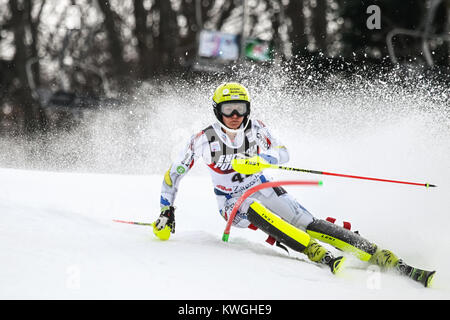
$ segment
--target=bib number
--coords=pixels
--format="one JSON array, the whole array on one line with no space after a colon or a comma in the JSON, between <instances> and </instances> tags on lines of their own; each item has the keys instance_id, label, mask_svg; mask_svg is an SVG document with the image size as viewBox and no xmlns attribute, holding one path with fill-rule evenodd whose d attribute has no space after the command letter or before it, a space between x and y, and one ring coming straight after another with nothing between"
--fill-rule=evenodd
<instances>
[{"instance_id":1,"label":"bib number","mask_svg":"<svg viewBox=\"0 0 450 320\"><path fill-rule=\"evenodd\" d=\"M244 177L247 177L252 176L250 175L244 175L244 176L239 173L237 173L233 175L231 179L232 182L237 182L242 183L244 181Z\"/></svg>"}]
</instances>

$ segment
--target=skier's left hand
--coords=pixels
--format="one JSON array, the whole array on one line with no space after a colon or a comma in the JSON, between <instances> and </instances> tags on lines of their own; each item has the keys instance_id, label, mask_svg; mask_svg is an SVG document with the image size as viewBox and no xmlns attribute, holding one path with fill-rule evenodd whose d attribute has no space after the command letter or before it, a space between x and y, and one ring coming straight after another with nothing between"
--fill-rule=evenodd
<instances>
[{"instance_id":1,"label":"skier's left hand","mask_svg":"<svg viewBox=\"0 0 450 320\"><path fill-rule=\"evenodd\" d=\"M171 233L175 233L175 217L174 213L175 209L173 206L166 206L161 208L161 213L159 217L155 222L155 227L157 230L161 230L165 228L167 226L171 229Z\"/></svg>"},{"instance_id":2,"label":"skier's left hand","mask_svg":"<svg viewBox=\"0 0 450 320\"><path fill-rule=\"evenodd\" d=\"M159 217L153 224L153 232L159 239L164 240L168 240L171 233L175 233L175 217L174 213L175 209L173 206L166 206L161 208L161 213Z\"/></svg>"}]
</instances>

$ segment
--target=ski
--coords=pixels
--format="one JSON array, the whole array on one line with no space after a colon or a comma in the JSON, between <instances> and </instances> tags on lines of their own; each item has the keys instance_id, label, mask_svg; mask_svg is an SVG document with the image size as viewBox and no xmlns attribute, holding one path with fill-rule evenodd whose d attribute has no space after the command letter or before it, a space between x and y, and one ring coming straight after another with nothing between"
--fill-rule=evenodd
<instances>
[{"instance_id":1,"label":"ski","mask_svg":"<svg viewBox=\"0 0 450 320\"><path fill-rule=\"evenodd\" d=\"M420 283L426 287L430 287L432 284L433 278L436 272L437 271L429 271L413 267L407 264L401 260L399 260L396 266L396 270L401 274L410 278Z\"/></svg>"},{"instance_id":2,"label":"ski","mask_svg":"<svg viewBox=\"0 0 450 320\"><path fill-rule=\"evenodd\" d=\"M340 270L346 259L345 257L341 256L337 257L332 259L327 263L332 273L335 274L339 273Z\"/></svg>"}]
</instances>

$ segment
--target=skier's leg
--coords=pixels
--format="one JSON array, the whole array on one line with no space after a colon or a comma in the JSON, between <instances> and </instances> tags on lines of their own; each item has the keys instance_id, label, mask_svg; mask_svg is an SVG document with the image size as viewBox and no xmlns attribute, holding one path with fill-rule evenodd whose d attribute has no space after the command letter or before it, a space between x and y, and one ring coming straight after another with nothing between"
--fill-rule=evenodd
<instances>
[{"instance_id":1,"label":"skier's leg","mask_svg":"<svg viewBox=\"0 0 450 320\"><path fill-rule=\"evenodd\" d=\"M253 196L265 206L284 220L298 228L308 233L311 237L326 243L330 244L340 250L353 253L362 260L367 261L371 260L372 256L377 250L377 246L371 243L362 237L355 233L346 229L324 220L316 219L309 211L299 204L297 200L286 192L282 187L268 189L257 193ZM378 259L372 261L383 263L381 254Z\"/></svg>"},{"instance_id":2,"label":"skier's leg","mask_svg":"<svg viewBox=\"0 0 450 320\"><path fill-rule=\"evenodd\" d=\"M351 253L360 259L379 266L383 269L393 269L421 283L426 286L429 286L435 272L411 267L389 250L381 249L375 244L362 237L358 234L339 226L333 224L327 221L314 218L310 213L282 188L278 187L279 188L267 189L252 196L267 208L274 212L284 220L301 230L304 230L311 238L310 245L303 251L312 261L318 261L326 249L312 239L314 238L323 242L330 244L340 250Z\"/></svg>"},{"instance_id":3,"label":"skier's leg","mask_svg":"<svg viewBox=\"0 0 450 320\"><path fill-rule=\"evenodd\" d=\"M330 244L340 250L352 253L361 260L377 265L385 269L392 268L396 266L399 260L395 254L388 250L379 250L376 244L372 243L358 234L328 221L319 219L316 219L307 226L306 231L310 236L323 242Z\"/></svg>"},{"instance_id":4,"label":"skier's leg","mask_svg":"<svg viewBox=\"0 0 450 320\"><path fill-rule=\"evenodd\" d=\"M306 231L310 236L323 242L330 244L340 250L352 253L361 260L380 266L384 269L388 269L396 266L399 260L395 254L388 250L380 250L376 244L372 243L358 234L328 221L319 219L316 219L307 226Z\"/></svg>"},{"instance_id":5,"label":"skier's leg","mask_svg":"<svg viewBox=\"0 0 450 320\"><path fill-rule=\"evenodd\" d=\"M426 287L430 286L434 275L436 271L428 271L410 266L400 259L390 250L380 249L374 244L362 237L358 234L339 226L324 220L317 219L307 226L306 231L310 236L326 243L328 243L341 250L352 253L360 259L379 266L383 270L389 269L398 271L401 274L421 283Z\"/></svg>"},{"instance_id":6,"label":"skier's leg","mask_svg":"<svg viewBox=\"0 0 450 320\"><path fill-rule=\"evenodd\" d=\"M331 253L309 236L305 231L295 227L274 214L259 202L261 198L267 202L268 198L260 195L254 195L255 197L249 197L242 203L232 223L233 227L245 228L252 225L260 229L280 243L294 250L306 254L311 261L328 265L333 273L337 272L343 261L342 257L334 258ZM233 208L238 199L230 197L218 196L217 199L219 207L219 211L223 218L228 221ZM265 195L272 195L271 191ZM295 215L291 211L290 216ZM279 203L276 207L280 207ZM313 220L309 218L308 221Z\"/></svg>"},{"instance_id":7,"label":"skier's leg","mask_svg":"<svg viewBox=\"0 0 450 320\"><path fill-rule=\"evenodd\" d=\"M281 243L298 252L304 253L311 261L328 265L334 274L338 271L344 260L342 256L336 258L326 249L309 236L307 233L282 219L273 213L268 209L257 201L255 201L249 205L247 212L247 217L250 222L270 236L271 236Z\"/></svg>"},{"instance_id":8,"label":"skier's leg","mask_svg":"<svg viewBox=\"0 0 450 320\"><path fill-rule=\"evenodd\" d=\"M396 262L394 258L382 260L386 256L388 251L383 250L381 254L377 254L372 260L372 256L377 252L377 246L356 233L324 220L316 219L309 211L299 204L297 200L291 196L282 188L277 188L269 189L263 194L256 194L256 198L268 208L285 220L296 227L305 231L313 238L329 244L340 250L353 253L359 258L364 261L369 261L377 264L381 266L388 266L392 259Z\"/></svg>"},{"instance_id":9,"label":"skier's leg","mask_svg":"<svg viewBox=\"0 0 450 320\"><path fill-rule=\"evenodd\" d=\"M330 244L340 250L354 254L355 256L364 261L371 261L372 257L377 252L377 246L356 233L344 228L327 221L319 219L316 219L307 226L306 231L310 236L323 242Z\"/></svg>"},{"instance_id":10,"label":"skier's leg","mask_svg":"<svg viewBox=\"0 0 450 320\"><path fill-rule=\"evenodd\" d=\"M309 224L314 221L313 215L306 209L293 197L289 194L281 187L265 189L252 196L266 207L284 220L296 227L304 231Z\"/></svg>"},{"instance_id":11,"label":"skier's leg","mask_svg":"<svg viewBox=\"0 0 450 320\"><path fill-rule=\"evenodd\" d=\"M336 268L343 262L342 257L336 258L324 247L308 236L309 240L299 246L297 241L292 241L285 231L266 223L260 219L257 213L269 212L265 215L273 215L283 221L283 225L285 224L291 228L306 235L306 226L310 224L315 218L281 187L277 187L263 190L254 194L251 198L244 202L240 210L246 212L247 218L252 224L261 229L280 243L286 245L292 249L305 254L311 261L326 264L335 259L339 260L339 264L336 262Z\"/></svg>"},{"instance_id":12,"label":"skier's leg","mask_svg":"<svg viewBox=\"0 0 450 320\"><path fill-rule=\"evenodd\" d=\"M255 198L286 221L298 228L307 232L311 237L331 245L342 251L350 252L362 260L379 265L384 268L394 267L397 263L398 259L393 253L387 250L378 250L376 245L370 242L356 233L324 220L316 219L309 211L299 204L297 200L290 195L281 187L271 189L267 189L262 193L258 193L254 195ZM309 254L315 251L310 249ZM317 246L311 246L312 249Z\"/></svg>"},{"instance_id":13,"label":"skier's leg","mask_svg":"<svg viewBox=\"0 0 450 320\"><path fill-rule=\"evenodd\" d=\"M232 223L233 227L243 228L247 228L250 224L247 218L247 214L246 212L249 206L255 199L248 198L242 203L235 216ZM216 198L218 203L219 211L220 214L227 222L235 205L238 200L239 199L235 197L217 196Z\"/></svg>"},{"instance_id":14,"label":"skier's leg","mask_svg":"<svg viewBox=\"0 0 450 320\"><path fill-rule=\"evenodd\" d=\"M292 225L301 230L306 231L306 226L310 224L315 218L281 187L265 189L254 194L243 202L239 208L236 214L232 224L235 227L247 228L250 224L247 217L247 212L251 204L256 201L264 205L268 209ZM223 218L227 221L238 198L222 196L217 196L219 211Z\"/></svg>"}]
</instances>

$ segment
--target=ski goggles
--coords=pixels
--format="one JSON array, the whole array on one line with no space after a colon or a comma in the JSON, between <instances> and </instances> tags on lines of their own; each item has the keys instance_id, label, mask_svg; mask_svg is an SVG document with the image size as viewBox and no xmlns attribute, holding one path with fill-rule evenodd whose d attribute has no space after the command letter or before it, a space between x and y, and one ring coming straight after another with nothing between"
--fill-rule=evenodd
<instances>
[{"instance_id":1,"label":"ski goggles","mask_svg":"<svg viewBox=\"0 0 450 320\"><path fill-rule=\"evenodd\" d=\"M235 114L241 117L243 116L247 116L249 113L249 108L247 103L245 102L228 102L226 103L222 103L220 107L220 110L221 114L227 117L230 117Z\"/></svg>"}]
</instances>

